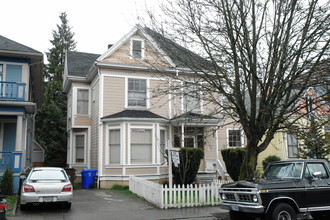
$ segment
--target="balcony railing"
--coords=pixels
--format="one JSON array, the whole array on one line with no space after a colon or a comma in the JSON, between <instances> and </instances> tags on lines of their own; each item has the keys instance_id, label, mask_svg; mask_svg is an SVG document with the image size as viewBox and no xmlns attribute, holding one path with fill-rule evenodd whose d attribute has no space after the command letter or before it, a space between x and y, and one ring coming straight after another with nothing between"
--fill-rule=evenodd
<instances>
[{"instance_id":1,"label":"balcony railing","mask_svg":"<svg viewBox=\"0 0 330 220\"><path fill-rule=\"evenodd\" d=\"M12 172L21 172L22 164L22 152L20 151L0 151L0 170L4 170L7 168L11 168L12 170Z\"/></svg>"},{"instance_id":2,"label":"balcony railing","mask_svg":"<svg viewBox=\"0 0 330 220\"><path fill-rule=\"evenodd\" d=\"M25 90L26 84L24 83L16 82L12 82L0 81L0 100L7 100L24 101L25 99Z\"/></svg>"}]
</instances>

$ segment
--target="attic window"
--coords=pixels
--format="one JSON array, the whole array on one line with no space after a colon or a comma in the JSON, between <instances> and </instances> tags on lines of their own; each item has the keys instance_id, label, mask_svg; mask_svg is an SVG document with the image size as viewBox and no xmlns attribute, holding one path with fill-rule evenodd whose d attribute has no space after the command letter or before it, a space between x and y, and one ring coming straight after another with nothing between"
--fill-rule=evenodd
<instances>
[{"instance_id":1,"label":"attic window","mask_svg":"<svg viewBox=\"0 0 330 220\"><path fill-rule=\"evenodd\" d=\"M143 45L143 41L141 40L132 40L131 45L131 54L133 58L140 59L143 57L142 51Z\"/></svg>"}]
</instances>

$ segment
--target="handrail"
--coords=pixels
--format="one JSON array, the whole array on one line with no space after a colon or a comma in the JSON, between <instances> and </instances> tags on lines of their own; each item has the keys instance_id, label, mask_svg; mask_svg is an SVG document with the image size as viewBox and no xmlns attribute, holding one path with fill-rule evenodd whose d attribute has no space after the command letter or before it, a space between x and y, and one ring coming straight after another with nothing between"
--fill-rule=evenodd
<instances>
[{"instance_id":1,"label":"handrail","mask_svg":"<svg viewBox=\"0 0 330 220\"><path fill-rule=\"evenodd\" d=\"M25 91L26 83L20 82L2 81L0 81L0 100L9 100L24 101L25 99Z\"/></svg>"}]
</instances>

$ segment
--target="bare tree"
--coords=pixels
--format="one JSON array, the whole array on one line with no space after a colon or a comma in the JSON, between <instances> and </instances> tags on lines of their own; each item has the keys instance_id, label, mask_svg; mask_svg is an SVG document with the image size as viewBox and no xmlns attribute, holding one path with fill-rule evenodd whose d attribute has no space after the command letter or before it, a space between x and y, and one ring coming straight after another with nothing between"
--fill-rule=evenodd
<instances>
[{"instance_id":1,"label":"bare tree","mask_svg":"<svg viewBox=\"0 0 330 220\"><path fill-rule=\"evenodd\" d=\"M160 35L154 34L158 39L158 43L162 40L164 44L160 45L167 55L181 61L174 64L179 72L175 76L171 75L174 80L183 80L177 75L184 74L186 83L195 84L195 92L189 90L189 95L196 98L202 91L204 104L211 103L215 106L213 114L218 115L223 112L227 112L226 116L231 117L242 125L247 140L245 166L245 179L252 179L257 163L258 154L266 149L273 138L275 133L284 126L284 122L296 111L295 104L297 100L312 83L312 75L319 63L329 55L330 33L329 1L321 6L317 0L175 0L161 6L165 16L160 16L150 13L152 26ZM172 86L188 85L181 83L171 83ZM169 45L168 38L175 42ZM196 52L191 53L186 48Z\"/></svg>"}]
</instances>

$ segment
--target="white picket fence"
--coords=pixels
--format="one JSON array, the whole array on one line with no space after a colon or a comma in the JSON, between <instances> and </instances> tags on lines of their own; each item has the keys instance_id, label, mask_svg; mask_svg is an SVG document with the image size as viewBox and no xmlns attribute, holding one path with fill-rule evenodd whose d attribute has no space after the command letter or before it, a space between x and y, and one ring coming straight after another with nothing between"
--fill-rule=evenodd
<instances>
[{"instance_id":1,"label":"white picket fence","mask_svg":"<svg viewBox=\"0 0 330 220\"><path fill-rule=\"evenodd\" d=\"M191 207L196 206L217 205L220 203L219 188L227 181L223 181L217 180L210 184L192 184L185 187L179 185L175 185L170 189L166 184L165 186L134 176L130 176L129 181L129 189L134 193L142 197L148 201L154 204L163 209L172 208Z\"/></svg>"}]
</instances>

